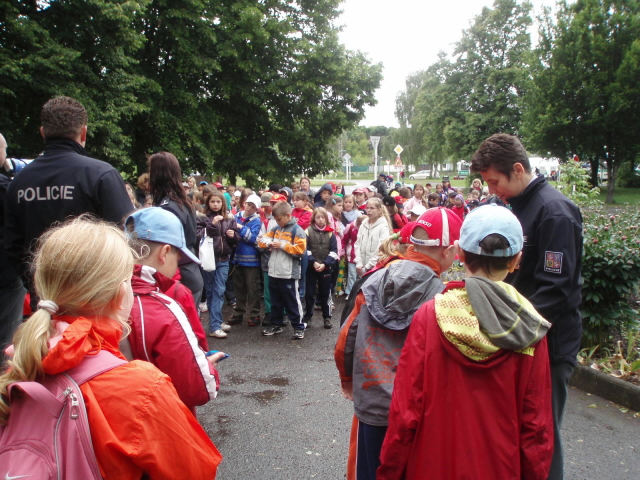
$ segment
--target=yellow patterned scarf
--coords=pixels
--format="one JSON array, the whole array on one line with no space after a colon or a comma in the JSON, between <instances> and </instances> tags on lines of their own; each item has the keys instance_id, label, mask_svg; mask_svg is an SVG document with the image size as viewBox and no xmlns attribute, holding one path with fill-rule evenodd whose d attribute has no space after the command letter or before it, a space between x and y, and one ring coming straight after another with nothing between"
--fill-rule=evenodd
<instances>
[{"instance_id":1,"label":"yellow patterned scarf","mask_svg":"<svg viewBox=\"0 0 640 480\"><path fill-rule=\"evenodd\" d=\"M465 289L454 289L442 294L435 295L435 310L438 324L446 338L466 357L474 361L484 361L501 350L480 330L480 325L474 313Z\"/></svg>"}]
</instances>

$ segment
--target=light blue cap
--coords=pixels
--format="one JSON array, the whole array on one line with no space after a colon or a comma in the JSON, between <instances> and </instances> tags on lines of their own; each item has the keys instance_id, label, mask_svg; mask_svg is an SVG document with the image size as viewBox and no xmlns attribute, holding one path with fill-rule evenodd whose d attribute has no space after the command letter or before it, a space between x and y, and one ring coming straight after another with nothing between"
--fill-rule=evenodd
<instances>
[{"instance_id":1,"label":"light blue cap","mask_svg":"<svg viewBox=\"0 0 640 480\"><path fill-rule=\"evenodd\" d=\"M480 255L498 257L511 257L522 251L524 239L522 227L518 219L508 208L492 204L477 207L465 217L460 236L459 245L464 251ZM492 253L487 253L480 247L480 243L490 234L500 234L507 240L510 246L509 248L497 250Z\"/></svg>"},{"instance_id":2,"label":"light blue cap","mask_svg":"<svg viewBox=\"0 0 640 480\"><path fill-rule=\"evenodd\" d=\"M179 264L192 263L201 264L201 261L187 248L183 228L181 222L174 214L159 207L151 207L138 210L132 213L128 218L125 224L126 230L130 236L141 239L171 245L179 249L182 253L182 257Z\"/></svg>"}]
</instances>

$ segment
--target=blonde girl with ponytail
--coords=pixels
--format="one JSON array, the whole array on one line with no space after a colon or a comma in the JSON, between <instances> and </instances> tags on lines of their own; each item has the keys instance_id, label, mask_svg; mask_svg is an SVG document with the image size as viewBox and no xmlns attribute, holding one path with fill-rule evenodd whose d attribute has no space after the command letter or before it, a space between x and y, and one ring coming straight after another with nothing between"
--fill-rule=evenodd
<instances>
[{"instance_id":1,"label":"blonde girl with ponytail","mask_svg":"<svg viewBox=\"0 0 640 480\"><path fill-rule=\"evenodd\" d=\"M114 226L87 216L83 216L50 230L41 237L32 265L34 284L39 300L37 311L16 331L13 346L8 348L8 368L0 377L0 424L11 423L11 409L8 403L7 388L12 383L20 381L37 381L45 376L62 373L80 364L85 357L105 350L124 360L118 346L124 332L129 333L127 322L133 299L131 281L134 259L123 232ZM97 376L80 386L86 404L93 446L98 463L105 478L149 478L153 479L186 478L213 479L221 456L191 413L182 403L168 377L147 362L132 361Z\"/></svg>"}]
</instances>

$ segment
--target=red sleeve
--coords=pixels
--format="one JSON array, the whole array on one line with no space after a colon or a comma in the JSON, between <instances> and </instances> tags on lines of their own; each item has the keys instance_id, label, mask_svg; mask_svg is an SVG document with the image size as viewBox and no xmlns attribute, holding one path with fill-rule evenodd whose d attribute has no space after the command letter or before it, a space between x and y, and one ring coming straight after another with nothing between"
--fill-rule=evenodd
<instances>
[{"instance_id":1,"label":"red sleeve","mask_svg":"<svg viewBox=\"0 0 640 480\"><path fill-rule=\"evenodd\" d=\"M547 340L545 336L535 347L533 363L529 377L523 403L521 430L521 453L520 451L522 480L544 480L548 477L554 448L551 384Z\"/></svg>"},{"instance_id":2,"label":"red sleeve","mask_svg":"<svg viewBox=\"0 0 640 480\"><path fill-rule=\"evenodd\" d=\"M183 284L177 283L174 288L171 295L168 291L166 294L175 300L183 309L198 340L198 344L205 352L208 351L208 345L205 332L197 310L195 305L193 296L190 290L185 286Z\"/></svg>"},{"instance_id":3,"label":"red sleeve","mask_svg":"<svg viewBox=\"0 0 640 480\"><path fill-rule=\"evenodd\" d=\"M365 303L364 294L358 293L354 307L351 313L340 330L334 353L334 358L342 384L352 382L353 364L353 357L355 345L355 340L357 329L357 324L356 319L362 307Z\"/></svg>"},{"instance_id":4,"label":"red sleeve","mask_svg":"<svg viewBox=\"0 0 640 480\"><path fill-rule=\"evenodd\" d=\"M427 323L435 318L435 302L431 300L421 307L415 314L412 320L408 335L400 357L397 372L394 383L392 399L390 407L388 427L380 457L381 464L377 471L377 480L405 479L405 473L419 421L421 417L424 396L423 385Z\"/></svg>"},{"instance_id":5,"label":"red sleeve","mask_svg":"<svg viewBox=\"0 0 640 480\"><path fill-rule=\"evenodd\" d=\"M298 225L304 230L306 230L310 225L312 217L312 212L310 211L305 210L300 216L298 221Z\"/></svg>"}]
</instances>

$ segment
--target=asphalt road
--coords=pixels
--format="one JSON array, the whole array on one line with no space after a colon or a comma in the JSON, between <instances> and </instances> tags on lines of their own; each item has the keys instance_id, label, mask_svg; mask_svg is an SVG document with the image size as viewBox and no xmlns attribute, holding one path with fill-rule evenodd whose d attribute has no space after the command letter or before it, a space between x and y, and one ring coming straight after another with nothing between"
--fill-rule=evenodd
<instances>
[{"instance_id":1,"label":"asphalt road","mask_svg":"<svg viewBox=\"0 0 640 480\"><path fill-rule=\"evenodd\" d=\"M263 338L260 327L234 326L227 339L208 339L211 348L229 353L232 357L223 361L219 368L222 385L217 399L198 409L198 418L224 457L217 476L219 480L298 480L306 479L333 480L344 479L350 427L353 412L352 404L341 396L337 372L333 360L333 349L338 332L338 320L344 301L337 298L333 330L323 329L321 315L317 312L303 340L292 340L290 326L284 334ZM567 480L640 480L640 415L636 416L603 399L572 388L565 416L563 429ZM231 313L225 306L224 319Z\"/></svg>"}]
</instances>

